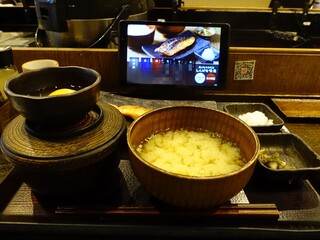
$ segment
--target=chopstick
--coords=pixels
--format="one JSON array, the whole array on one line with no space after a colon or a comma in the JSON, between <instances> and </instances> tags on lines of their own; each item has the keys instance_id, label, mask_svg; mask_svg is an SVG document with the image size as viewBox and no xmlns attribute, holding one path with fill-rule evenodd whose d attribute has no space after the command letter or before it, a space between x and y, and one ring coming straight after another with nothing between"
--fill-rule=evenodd
<instances>
[{"instance_id":1,"label":"chopstick","mask_svg":"<svg viewBox=\"0 0 320 240\"><path fill-rule=\"evenodd\" d=\"M275 204L232 204L228 205L223 205L216 209L204 210L193 210L173 208L167 207L160 208L150 207L130 207L126 206L108 207L93 207L61 206L56 208L55 214L62 215L68 215L72 216L83 215L115 216L174 216L178 217L189 216L212 217L246 217L275 218L279 218L279 212Z\"/></svg>"}]
</instances>

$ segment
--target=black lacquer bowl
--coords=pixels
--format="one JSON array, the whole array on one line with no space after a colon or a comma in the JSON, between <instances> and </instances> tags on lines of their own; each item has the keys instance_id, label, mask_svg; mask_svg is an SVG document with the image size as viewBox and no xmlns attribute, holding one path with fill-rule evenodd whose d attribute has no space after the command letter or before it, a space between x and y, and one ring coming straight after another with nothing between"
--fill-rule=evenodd
<instances>
[{"instance_id":1,"label":"black lacquer bowl","mask_svg":"<svg viewBox=\"0 0 320 240\"><path fill-rule=\"evenodd\" d=\"M101 77L99 73L92 69L74 66L62 67L46 68L35 71L22 73L15 77L5 82L4 90L13 108L14 108L29 121L45 124L57 124L69 122L83 118L96 104L100 95L100 85ZM68 88L76 91L68 94L49 96L50 93L60 88Z\"/></svg>"}]
</instances>

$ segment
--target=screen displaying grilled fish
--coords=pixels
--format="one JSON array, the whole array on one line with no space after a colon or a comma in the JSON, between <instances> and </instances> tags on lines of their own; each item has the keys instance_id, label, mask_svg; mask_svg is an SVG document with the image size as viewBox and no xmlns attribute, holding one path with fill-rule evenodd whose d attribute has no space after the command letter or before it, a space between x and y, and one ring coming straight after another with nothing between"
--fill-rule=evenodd
<instances>
[{"instance_id":1,"label":"screen displaying grilled fish","mask_svg":"<svg viewBox=\"0 0 320 240\"><path fill-rule=\"evenodd\" d=\"M155 52L160 53L167 56L172 56L180 51L185 49L190 46L195 42L195 37L193 36L181 37L183 36L179 36L167 40L160 45L159 47L154 50Z\"/></svg>"}]
</instances>

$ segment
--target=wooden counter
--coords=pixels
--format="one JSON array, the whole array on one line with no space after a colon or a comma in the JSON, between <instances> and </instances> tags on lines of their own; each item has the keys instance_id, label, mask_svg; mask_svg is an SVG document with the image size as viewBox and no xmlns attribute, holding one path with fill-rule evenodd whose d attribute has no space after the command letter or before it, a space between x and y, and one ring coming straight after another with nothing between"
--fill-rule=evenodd
<instances>
[{"instance_id":1,"label":"wooden counter","mask_svg":"<svg viewBox=\"0 0 320 240\"><path fill-rule=\"evenodd\" d=\"M285 125L291 133L297 134L299 136L319 155L320 157L320 124L318 123L311 124L309 123L286 123Z\"/></svg>"},{"instance_id":2,"label":"wooden counter","mask_svg":"<svg viewBox=\"0 0 320 240\"><path fill-rule=\"evenodd\" d=\"M217 92L214 94L233 94L237 95L252 94L250 95L279 96L320 97L320 49L285 49L271 48L267 49L261 48L235 48L231 47L229 54L227 80L227 85L225 91ZM81 49L59 48L14 48L13 50L15 63L21 72L21 66L24 62L36 59L47 58L58 60L61 66L70 65L75 65L92 68L98 71L102 76L102 90L111 91L118 88L118 53L117 49ZM234 80L235 73L235 69L239 70L239 65L242 72L252 72L253 80ZM251 67L253 62L254 68Z\"/></svg>"},{"instance_id":3,"label":"wooden counter","mask_svg":"<svg viewBox=\"0 0 320 240\"><path fill-rule=\"evenodd\" d=\"M320 200L319 195L308 181L304 181L297 186L288 185L282 186L269 186L267 191L259 185L249 184L246 188L246 193L251 202L259 204L264 203L268 197L276 204L280 212L279 219L233 218L231 222L230 217L196 221L190 221L186 217L183 225L171 216L164 219L155 218L150 221L145 221L139 217L123 217L124 215L112 215L111 218L100 211L98 215L85 215L64 212L60 215L49 213L44 210L46 206L46 201L40 202L36 195L24 184L15 176L5 177L12 165L5 162L4 158L0 155L0 212L0 235L13 239L13 237L39 236L43 239L51 239L56 238L65 239L76 236L82 239L101 239L106 237L117 238L166 238L170 237L183 238L189 237L200 238L218 238L223 235L224 239L233 239L235 235L240 239L256 238L269 239L313 239L320 234ZM269 49L267 52L261 49L245 49L231 48L229 58L228 83L226 91L214 93L219 101L239 102L256 101L270 103L270 99L275 96L287 97L320 98L320 51L314 50ZM75 65L93 68L102 74L102 91L117 88L117 50L73 49L62 49L14 48L15 63L19 68L23 62L35 59L44 58L50 58L58 60L61 65ZM319 122L294 122L286 121L285 125L289 131L298 135L318 154L320 154ZM254 80L237 81L233 80L235 61L255 61ZM6 101L0 108L0 125L2 130L11 119L17 114ZM137 188L132 194L141 193L141 188ZM125 186L128 192L129 183ZM14 188L7 184L13 184ZM136 200L129 198L131 202ZM267 187L264 182L262 186Z\"/></svg>"}]
</instances>

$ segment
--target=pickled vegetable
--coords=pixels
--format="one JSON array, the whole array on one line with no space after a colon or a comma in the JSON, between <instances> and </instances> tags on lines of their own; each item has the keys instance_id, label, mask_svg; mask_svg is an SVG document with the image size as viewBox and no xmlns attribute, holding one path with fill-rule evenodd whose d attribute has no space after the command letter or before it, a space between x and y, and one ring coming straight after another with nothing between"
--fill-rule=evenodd
<instances>
[{"instance_id":1,"label":"pickled vegetable","mask_svg":"<svg viewBox=\"0 0 320 240\"><path fill-rule=\"evenodd\" d=\"M268 154L265 149L261 149L259 154L259 158L262 163L267 167L274 170L287 169L294 169L294 166L290 165L286 162L280 159L280 155L279 152L275 152L272 154Z\"/></svg>"}]
</instances>

